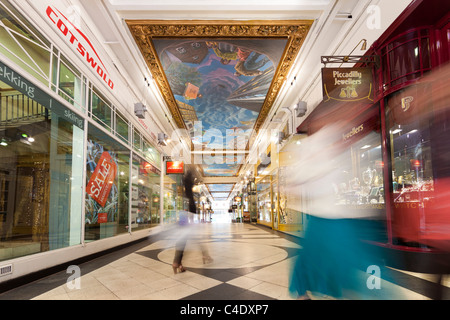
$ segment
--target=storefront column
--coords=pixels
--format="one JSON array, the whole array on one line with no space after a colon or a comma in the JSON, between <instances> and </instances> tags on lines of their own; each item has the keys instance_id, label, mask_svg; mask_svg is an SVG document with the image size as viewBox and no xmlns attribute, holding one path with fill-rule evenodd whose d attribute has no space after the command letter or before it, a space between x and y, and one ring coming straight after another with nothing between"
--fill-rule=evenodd
<instances>
[{"instance_id":1,"label":"storefront column","mask_svg":"<svg viewBox=\"0 0 450 320\"><path fill-rule=\"evenodd\" d=\"M83 152L82 154L81 162L83 166L82 173L82 182L81 187L82 191L81 206L81 219L80 223L81 233L80 231L81 239L81 243L84 247L85 243L85 228L86 206L86 199L85 201L86 193L86 185L87 169L86 165L87 157L87 148L88 132L87 127L88 129L88 120L84 118L84 126L85 130L83 132L83 144L82 148Z\"/></svg>"},{"instance_id":2,"label":"storefront column","mask_svg":"<svg viewBox=\"0 0 450 320\"><path fill-rule=\"evenodd\" d=\"M72 178L71 189L70 228L69 245L73 245L80 244L81 240L81 230L84 224L82 218L82 214L84 207L84 197L83 186L85 181L84 176L85 167L84 156L84 130L83 130L73 125L72 166Z\"/></svg>"},{"instance_id":3,"label":"storefront column","mask_svg":"<svg viewBox=\"0 0 450 320\"><path fill-rule=\"evenodd\" d=\"M81 217L83 197L82 189L83 181L83 173L84 163L82 159L83 149L84 130L72 125L72 135L71 148L72 154L66 154L63 150L59 152L59 148L65 148L65 142L59 127L60 118L56 113L52 113L51 118L51 126L50 153L49 158L50 182L49 223L49 248L50 250L77 244L81 243ZM70 159L71 170L68 170L67 161Z\"/></svg>"}]
</instances>

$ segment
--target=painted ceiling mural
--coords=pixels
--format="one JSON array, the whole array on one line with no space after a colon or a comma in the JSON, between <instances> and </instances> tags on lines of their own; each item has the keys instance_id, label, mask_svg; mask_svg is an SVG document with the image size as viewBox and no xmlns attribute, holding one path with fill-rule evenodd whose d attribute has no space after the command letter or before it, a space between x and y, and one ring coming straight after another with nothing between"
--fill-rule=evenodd
<instances>
[{"instance_id":1,"label":"painted ceiling mural","mask_svg":"<svg viewBox=\"0 0 450 320\"><path fill-rule=\"evenodd\" d=\"M186 39L162 40L157 39L153 41L160 61L186 126L190 132L194 149L209 150L235 150L240 143L236 140L241 136L240 142L244 142L240 149L245 150L245 141L249 140L250 133L260 112L287 41L287 39L233 40L196 39L186 41ZM211 156L210 161L203 159L203 173L207 176L223 176L236 175L242 161L242 155ZM194 131L194 125L199 129Z\"/></svg>"},{"instance_id":2,"label":"painted ceiling mural","mask_svg":"<svg viewBox=\"0 0 450 320\"><path fill-rule=\"evenodd\" d=\"M222 201L227 200L234 186L234 184L209 184L205 185L207 186L209 192L215 201Z\"/></svg>"},{"instance_id":3,"label":"painted ceiling mural","mask_svg":"<svg viewBox=\"0 0 450 320\"><path fill-rule=\"evenodd\" d=\"M188 129L192 143L192 150L217 152L201 156L203 176L236 176L244 160L245 153L220 154L221 150L248 150L250 137L262 124L311 25L310 21L291 21L277 24L265 25L253 22L248 25L242 22L237 25L209 23L204 25L186 22L136 21L130 19L127 23L166 101L179 128Z\"/></svg>"}]
</instances>

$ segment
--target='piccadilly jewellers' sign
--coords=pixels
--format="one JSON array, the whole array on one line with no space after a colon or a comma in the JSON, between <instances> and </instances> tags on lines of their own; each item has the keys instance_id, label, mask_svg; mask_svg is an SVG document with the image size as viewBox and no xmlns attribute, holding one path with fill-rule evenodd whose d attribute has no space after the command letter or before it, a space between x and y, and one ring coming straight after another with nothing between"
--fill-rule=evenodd
<instances>
[{"instance_id":1,"label":"'piccadilly jewellers' sign","mask_svg":"<svg viewBox=\"0 0 450 320\"><path fill-rule=\"evenodd\" d=\"M0 80L27 96L59 116L64 118L73 124L82 129L84 128L84 120L74 112L70 110L57 100L53 98L42 90L26 79L20 74L2 62L0 60Z\"/></svg>"},{"instance_id":2,"label":"'piccadilly jewellers' sign","mask_svg":"<svg viewBox=\"0 0 450 320\"><path fill-rule=\"evenodd\" d=\"M359 101L373 102L372 72L371 68L322 68L323 96L324 103L331 100L348 102Z\"/></svg>"},{"instance_id":3,"label":"'piccadilly jewellers' sign","mask_svg":"<svg viewBox=\"0 0 450 320\"><path fill-rule=\"evenodd\" d=\"M67 42L71 45L76 52L83 57L87 65L91 67L98 76L100 78L112 89L114 88L114 83L111 79L107 70L92 44L85 34L79 29L56 8L52 6L47 6L46 13L48 18L62 34Z\"/></svg>"}]
</instances>

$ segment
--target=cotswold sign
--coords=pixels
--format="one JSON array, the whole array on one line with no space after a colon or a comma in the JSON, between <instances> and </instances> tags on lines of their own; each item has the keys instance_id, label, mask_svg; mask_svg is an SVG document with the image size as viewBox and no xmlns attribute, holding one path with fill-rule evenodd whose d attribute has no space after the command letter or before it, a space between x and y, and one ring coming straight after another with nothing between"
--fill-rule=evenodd
<instances>
[{"instance_id":1,"label":"cotswold sign","mask_svg":"<svg viewBox=\"0 0 450 320\"><path fill-rule=\"evenodd\" d=\"M323 101L327 102L331 100L348 102L361 101L373 102L372 72L371 68L322 68L323 97Z\"/></svg>"},{"instance_id":2,"label":"cotswold sign","mask_svg":"<svg viewBox=\"0 0 450 320\"><path fill-rule=\"evenodd\" d=\"M46 10L46 14L51 23L59 30L66 40L78 54L82 56L87 65L91 67L98 76L100 78L112 89L114 89L114 82L109 78L109 74L106 68L92 44L85 34L80 30L56 8L52 6L48 6Z\"/></svg>"}]
</instances>

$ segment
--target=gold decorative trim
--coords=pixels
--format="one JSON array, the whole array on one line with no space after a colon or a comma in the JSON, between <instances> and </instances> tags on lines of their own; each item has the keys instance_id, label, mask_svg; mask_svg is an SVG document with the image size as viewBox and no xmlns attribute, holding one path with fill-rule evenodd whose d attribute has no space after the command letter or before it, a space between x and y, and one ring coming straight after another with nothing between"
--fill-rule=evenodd
<instances>
[{"instance_id":1,"label":"gold decorative trim","mask_svg":"<svg viewBox=\"0 0 450 320\"><path fill-rule=\"evenodd\" d=\"M157 38L258 38L286 38L288 41L263 105L254 126L257 132L266 118L285 79L312 25L312 20L248 21L209 21L201 20L179 21L147 20L125 20L128 26L167 104L178 127L185 128L185 124L179 109L153 45L152 39Z\"/></svg>"}]
</instances>

